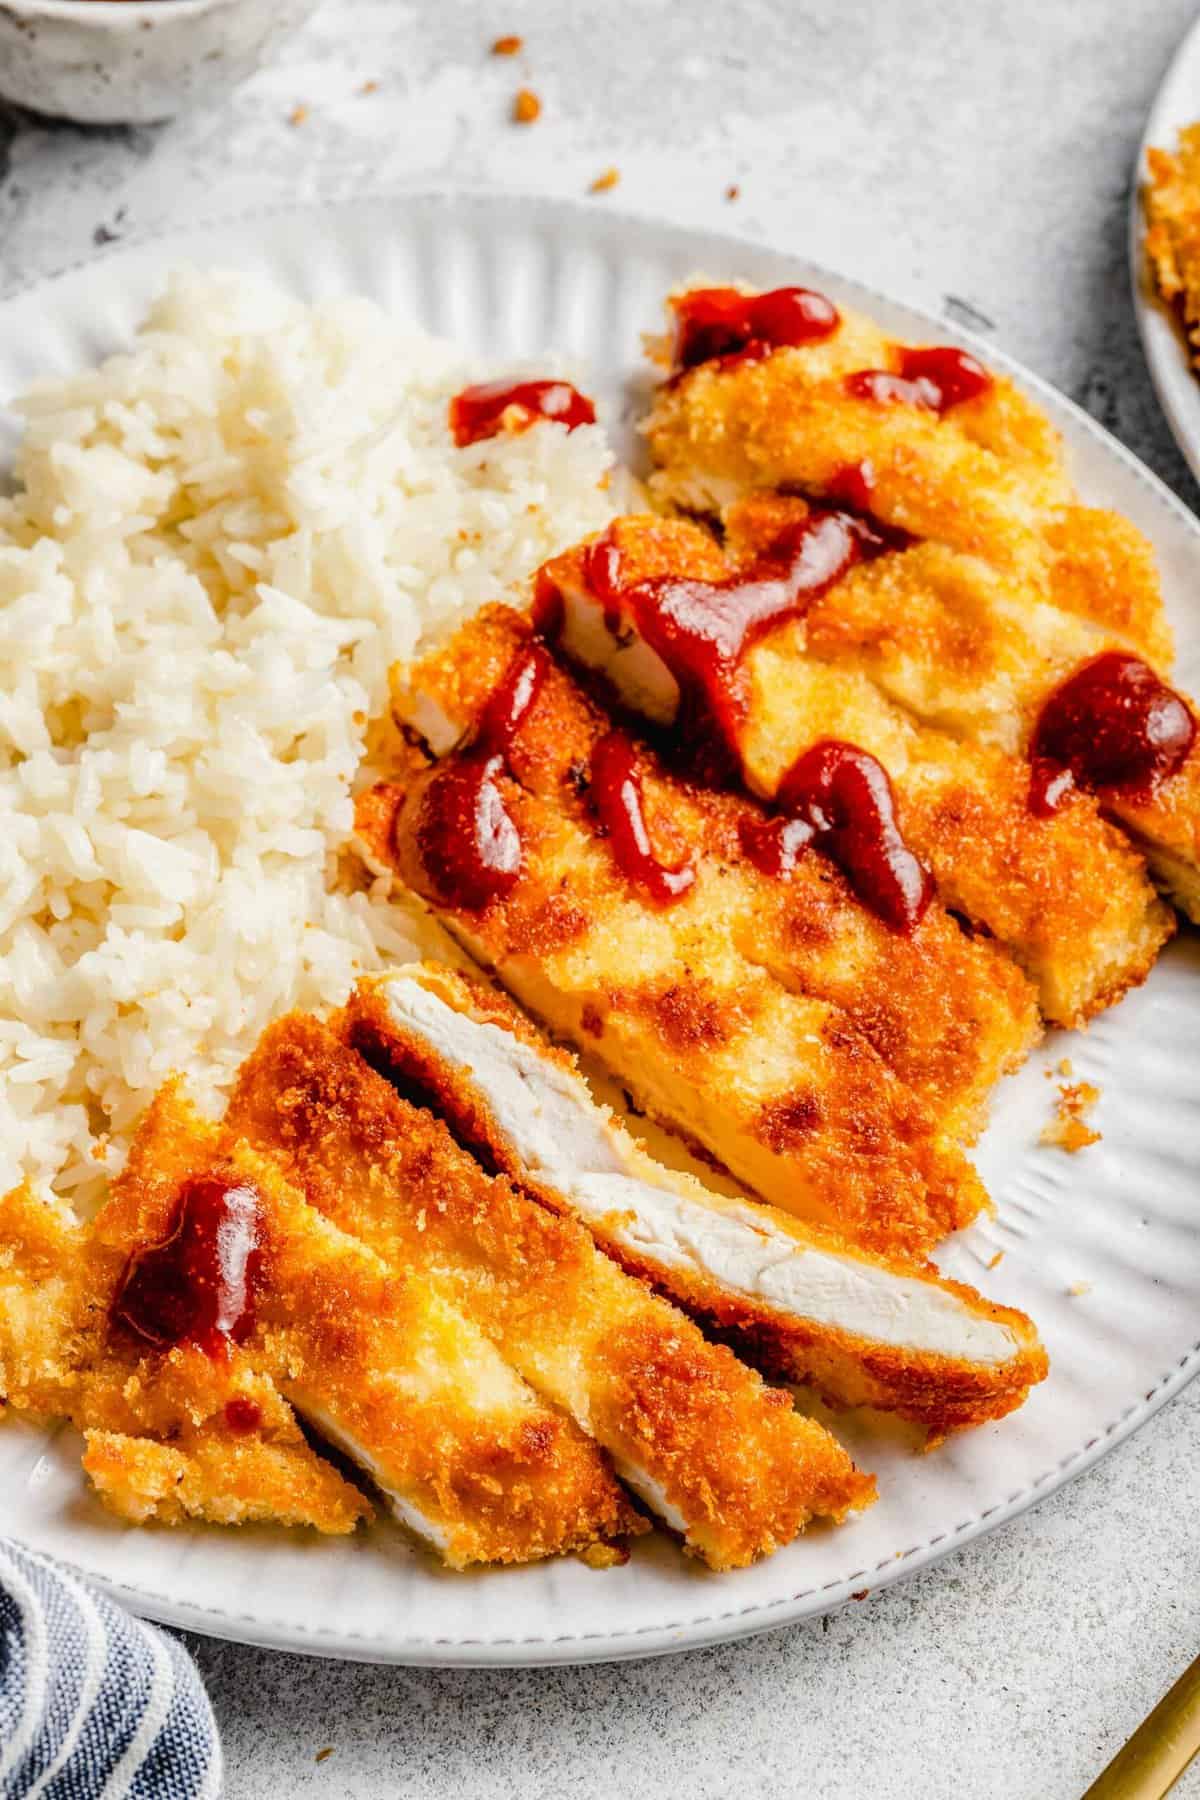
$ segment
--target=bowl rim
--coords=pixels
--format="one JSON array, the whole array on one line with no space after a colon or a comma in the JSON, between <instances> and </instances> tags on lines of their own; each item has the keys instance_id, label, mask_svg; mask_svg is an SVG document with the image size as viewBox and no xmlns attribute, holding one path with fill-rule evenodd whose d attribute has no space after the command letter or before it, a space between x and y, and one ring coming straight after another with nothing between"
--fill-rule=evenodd
<instances>
[{"instance_id":1,"label":"bowl rim","mask_svg":"<svg viewBox=\"0 0 1200 1800\"><path fill-rule=\"evenodd\" d=\"M83 24L121 26L156 15L165 19L194 17L221 7L240 4L243 0L0 0L0 13L24 20L48 19Z\"/></svg>"}]
</instances>

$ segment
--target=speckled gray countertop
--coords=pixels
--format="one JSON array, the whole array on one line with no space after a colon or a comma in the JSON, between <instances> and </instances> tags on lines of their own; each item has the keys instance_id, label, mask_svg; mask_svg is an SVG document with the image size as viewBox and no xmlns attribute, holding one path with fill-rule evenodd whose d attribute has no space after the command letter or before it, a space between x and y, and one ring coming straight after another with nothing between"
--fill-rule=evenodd
<instances>
[{"instance_id":1,"label":"speckled gray countertop","mask_svg":"<svg viewBox=\"0 0 1200 1800\"><path fill-rule=\"evenodd\" d=\"M501 0L412 5L395 0L329 0L281 61L232 98L166 128L83 132L0 110L0 284L28 279L123 234L283 198L336 198L364 187L456 181L579 196L605 168L617 168L621 206L716 226L728 220L976 326L1083 403L1194 505L1199 499L1159 415L1136 342L1124 267L1125 216L1132 155L1152 95L1195 1L1031 0L985 7L976 0L675 0ZM1200 1646L1200 1383L1092 1472L1029 1515L911 1581L831 1617L740 1645L639 1665L506 1673L406 1671L321 1663L193 1639L225 1736L230 1800L307 1796L698 1800L731 1793L837 1800L1074 1800ZM522 83L540 93L544 115L528 129L508 122L512 93ZM527 41L519 59L489 58L492 38L512 31ZM1175 1790L1200 1798L1200 1765Z\"/></svg>"}]
</instances>

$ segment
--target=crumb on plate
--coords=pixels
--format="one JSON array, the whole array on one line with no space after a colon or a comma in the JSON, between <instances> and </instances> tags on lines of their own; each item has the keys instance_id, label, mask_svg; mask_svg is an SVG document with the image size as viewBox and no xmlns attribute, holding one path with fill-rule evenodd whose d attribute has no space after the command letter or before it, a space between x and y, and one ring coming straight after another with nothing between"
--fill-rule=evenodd
<instances>
[{"instance_id":1,"label":"crumb on plate","mask_svg":"<svg viewBox=\"0 0 1200 1800\"><path fill-rule=\"evenodd\" d=\"M735 183L729 185L725 191L725 199L729 202L735 202L740 196L740 186Z\"/></svg>"},{"instance_id":2,"label":"crumb on plate","mask_svg":"<svg viewBox=\"0 0 1200 1800\"><path fill-rule=\"evenodd\" d=\"M1091 1082L1061 1083L1054 1116L1040 1134L1039 1142L1043 1145L1058 1147L1071 1154L1100 1140L1102 1134L1087 1122L1087 1116L1100 1097L1100 1090Z\"/></svg>"},{"instance_id":3,"label":"crumb on plate","mask_svg":"<svg viewBox=\"0 0 1200 1800\"><path fill-rule=\"evenodd\" d=\"M504 34L496 38L491 45L491 55L507 57L517 55L522 50L524 41L520 35L514 34Z\"/></svg>"},{"instance_id":4,"label":"crumb on plate","mask_svg":"<svg viewBox=\"0 0 1200 1800\"><path fill-rule=\"evenodd\" d=\"M293 108L288 116L288 123L294 127L298 127L305 123L309 116L309 107L303 103L297 103Z\"/></svg>"},{"instance_id":5,"label":"crumb on plate","mask_svg":"<svg viewBox=\"0 0 1200 1800\"><path fill-rule=\"evenodd\" d=\"M620 171L614 166L610 166L594 178L590 184L589 191L593 193L600 193L609 191L617 185L620 179Z\"/></svg>"},{"instance_id":6,"label":"crumb on plate","mask_svg":"<svg viewBox=\"0 0 1200 1800\"><path fill-rule=\"evenodd\" d=\"M530 124L537 120L542 110L539 96L532 89L522 88L516 94L513 101L512 114L514 121L521 124Z\"/></svg>"},{"instance_id":7,"label":"crumb on plate","mask_svg":"<svg viewBox=\"0 0 1200 1800\"><path fill-rule=\"evenodd\" d=\"M1092 1284L1087 1281L1080 1280L1073 1283L1067 1290L1068 1295L1072 1297L1081 1297L1091 1292Z\"/></svg>"}]
</instances>

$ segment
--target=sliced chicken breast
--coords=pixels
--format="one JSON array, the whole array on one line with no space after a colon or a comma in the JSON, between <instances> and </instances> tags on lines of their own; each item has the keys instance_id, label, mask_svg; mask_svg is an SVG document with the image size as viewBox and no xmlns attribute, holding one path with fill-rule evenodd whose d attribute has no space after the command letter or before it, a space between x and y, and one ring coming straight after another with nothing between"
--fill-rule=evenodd
<instances>
[{"instance_id":1,"label":"sliced chicken breast","mask_svg":"<svg viewBox=\"0 0 1200 1800\"><path fill-rule=\"evenodd\" d=\"M553 1211L579 1219L608 1253L753 1354L772 1373L814 1385L834 1403L880 1407L918 1422L937 1435L1009 1413L1046 1372L1046 1356L1029 1319L939 1275L930 1264L869 1256L768 1206L717 1195L693 1179L656 1163L607 1109L596 1103L571 1057L551 1047L507 999L483 983L437 965L413 965L360 983L346 1011L346 1036L370 1062L402 1086L425 1092L461 1139Z\"/></svg>"},{"instance_id":2,"label":"sliced chicken breast","mask_svg":"<svg viewBox=\"0 0 1200 1800\"><path fill-rule=\"evenodd\" d=\"M553 1215L504 1179L489 1177L433 1116L410 1105L348 1045L311 1019L295 1014L271 1027L239 1078L226 1123L233 1140L252 1142L277 1161L323 1216L371 1247L386 1264L414 1270L474 1323L537 1389L605 1447L625 1482L714 1569L740 1566L790 1541L813 1515L838 1518L873 1498L873 1485L822 1426L796 1413L785 1393L770 1388L726 1348L709 1343L690 1320L604 1257L578 1222Z\"/></svg>"},{"instance_id":3,"label":"sliced chicken breast","mask_svg":"<svg viewBox=\"0 0 1200 1800\"><path fill-rule=\"evenodd\" d=\"M456 1568L475 1562L521 1562L606 1541L639 1524L600 1453L571 1422L539 1400L474 1324L419 1278L393 1268L304 1202L267 1159L215 1132L172 1087L156 1097L138 1129L127 1165L88 1234L86 1271L93 1320L82 1366L72 1371L70 1417L89 1434L88 1460L102 1493L129 1517L141 1508L170 1522L185 1513L225 1522L254 1518L295 1519L320 1508L315 1522L346 1530L346 1499L355 1492L329 1469L324 1485L316 1477L292 1410L335 1443L374 1479L398 1519ZM178 1451L182 1465L144 1448L147 1437ZM173 1465L183 1477L176 1496L163 1486ZM295 1490L280 1491L289 1469L298 1477ZM355 1517L371 1510L359 1495ZM121 1451L134 1459L121 1474Z\"/></svg>"},{"instance_id":4,"label":"sliced chicken breast","mask_svg":"<svg viewBox=\"0 0 1200 1800\"><path fill-rule=\"evenodd\" d=\"M719 514L744 495L777 489L840 502L849 488L869 492L870 511L887 526L987 561L1020 577L1030 594L1123 636L1157 664L1169 663L1173 648L1151 545L1130 522L1112 512L1081 506L1066 471L1059 435L1039 406L1002 373L985 370L978 391L941 409L914 402L895 379L912 347L893 342L862 314L842 308L834 331L816 341L746 357L717 357L680 369L658 388L644 427L657 468L650 487L660 498L690 513ZM860 387L867 371L884 378L875 399ZM667 301L672 316L687 306L687 288ZM670 366L673 345L664 339L657 357Z\"/></svg>"},{"instance_id":5,"label":"sliced chicken breast","mask_svg":"<svg viewBox=\"0 0 1200 1800\"><path fill-rule=\"evenodd\" d=\"M1123 833L1104 819L1091 796L1078 795L1061 811L1045 819L1030 811L1028 763L996 746L968 742L918 721L884 692L851 648L825 661L809 652L805 620L785 623L748 647L744 662L746 709L738 747L745 781L761 797L773 799L799 755L821 740L844 740L869 752L885 768L897 795L901 830L935 875L941 901L1006 948L1036 984L1042 1013L1055 1024L1078 1025L1142 980L1174 927L1172 913L1155 895L1143 859ZM601 675L623 704L661 729L675 725L681 694L670 672L639 631L637 611L598 597L587 581L587 545L554 558L539 574L539 590L559 595L558 641L569 659ZM631 584L666 578L721 583L736 570L707 532L690 522L641 517L618 519L607 532ZM747 560L805 511L801 502L762 498L734 510L730 549ZM442 746L465 698L424 676L420 696L400 677L396 704ZM833 595L815 602L818 619L836 608Z\"/></svg>"}]
</instances>

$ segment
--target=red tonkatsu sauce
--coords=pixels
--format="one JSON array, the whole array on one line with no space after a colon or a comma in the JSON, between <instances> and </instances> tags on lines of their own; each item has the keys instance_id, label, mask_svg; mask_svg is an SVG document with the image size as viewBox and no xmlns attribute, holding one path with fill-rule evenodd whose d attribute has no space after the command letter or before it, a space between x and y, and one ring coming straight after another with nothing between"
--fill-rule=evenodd
<instances>
[{"instance_id":1,"label":"red tonkatsu sauce","mask_svg":"<svg viewBox=\"0 0 1200 1800\"><path fill-rule=\"evenodd\" d=\"M408 879L418 892L435 902L476 911L509 892L521 876L523 856L519 832L506 808L497 780L503 771L514 736L538 695L549 662L545 647L533 643L519 652L485 707L474 742L465 753L435 765L414 782L395 820L394 843Z\"/></svg>"},{"instance_id":2,"label":"red tonkatsu sauce","mask_svg":"<svg viewBox=\"0 0 1200 1800\"><path fill-rule=\"evenodd\" d=\"M618 638L628 622L663 662L680 690L680 732L708 778L741 770L739 740L750 697L742 660L754 643L774 627L805 612L813 600L837 582L858 560L880 548L863 522L841 512L814 512L791 527L751 569L719 582L662 575L626 585L622 582L620 549L610 533L603 536L586 551L583 574L587 587L603 605L606 628ZM557 628L556 601L545 587L539 594L538 626L549 635Z\"/></svg>"},{"instance_id":3,"label":"red tonkatsu sauce","mask_svg":"<svg viewBox=\"0 0 1200 1800\"><path fill-rule=\"evenodd\" d=\"M875 473L872 462L867 458L856 463L844 465L833 473L826 487L826 497L852 513L865 524L879 541L879 548L906 549L916 542L916 538L902 527L883 522L874 511Z\"/></svg>"},{"instance_id":4,"label":"red tonkatsu sauce","mask_svg":"<svg viewBox=\"0 0 1200 1800\"><path fill-rule=\"evenodd\" d=\"M1110 650L1083 664L1051 693L1041 711L1029 748L1031 764L1030 808L1041 817L1055 812L1075 787L1097 794L1149 795L1183 765L1195 739L1196 723L1188 704L1139 658Z\"/></svg>"},{"instance_id":5,"label":"red tonkatsu sauce","mask_svg":"<svg viewBox=\"0 0 1200 1800\"><path fill-rule=\"evenodd\" d=\"M522 430L542 418L561 424L569 430L596 422L593 402L568 382L555 380L527 380L516 382L499 381L467 387L450 401L449 423L456 445L462 447L496 435L504 428L507 409L515 409L520 416Z\"/></svg>"},{"instance_id":6,"label":"red tonkatsu sauce","mask_svg":"<svg viewBox=\"0 0 1200 1800\"><path fill-rule=\"evenodd\" d=\"M624 732L614 729L599 739L592 749L590 761L590 794L599 820L608 837L617 864L628 879L644 890L654 902L665 905L679 899L693 886L696 876L695 865L688 861L673 867L659 860L651 844L644 811L643 793L634 745Z\"/></svg>"},{"instance_id":7,"label":"red tonkatsu sauce","mask_svg":"<svg viewBox=\"0 0 1200 1800\"><path fill-rule=\"evenodd\" d=\"M994 382L990 373L973 355L951 346L899 349L899 371L861 369L845 376L844 388L852 396L883 404L900 403L941 414L988 391Z\"/></svg>"},{"instance_id":8,"label":"red tonkatsu sauce","mask_svg":"<svg viewBox=\"0 0 1200 1800\"><path fill-rule=\"evenodd\" d=\"M930 872L905 844L897 819L894 793L886 771L877 759L859 747L837 740L823 740L802 753L781 781L775 800L781 819L780 841L787 852L786 826L798 823L811 829L811 842L841 868L859 900L894 930L911 935L933 899L934 885Z\"/></svg>"},{"instance_id":9,"label":"red tonkatsu sauce","mask_svg":"<svg viewBox=\"0 0 1200 1800\"><path fill-rule=\"evenodd\" d=\"M590 546L584 558L583 581L603 607L606 630L618 641L630 627L660 658L679 688L680 702L673 739L684 744L693 772L700 780L745 781L739 744L749 699L743 658L756 640L784 620L797 616L860 560L890 547L872 521L840 512L814 512L790 527L752 569L720 583L664 576L624 585L619 547L610 531ZM772 816L748 816L739 826L743 852L763 873L784 878L811 846L841 866L858 898L895 930L913 931L933 897L932 877L902 840L889 777L876 759L852 745L829 740L804 753L785 777ZM621 733L603 738L593 755L592 776L596 805L622 867L660 900L675 898L695 878L691 866L665 870L649 849L632 747ZM564 601L546 578L537 587L534 623L549 637L561 631ZM869 464L844 471L848 499L869 503L872 488Z\"/></svg>"},{"instance_id":10,"label":"red tonkatsu sauce","mask_svg":"<svg viewBox=\"0 0 1200 1800\"><path fill-rule=\"evenodd\" d=\"M261 1426L263 1418L262 1410L258 1403L247 1396L235 1395L225 1404L224 1415L226 1423L231 1430L240 1433L248 1433L256 1430Z\"/></svg>"},{"instance_id":11,"label":"red tonkatsu sauce","mask_svg":"<svg viewBox=\"0 0 1200 1800\"><path fill-rule=\"evenodd\" d=\"M724 364L761 358L775 348L796 347L830 337L841 322L837 308L822 294L800 287L783 287L755 295L745 295L732 288L696 289L671 301L677 324L673 366L679 372L716 359Z\"/></svg>"},{"instance_id":12,"label":"red tonkatsu sauce","mask_svg":"<svg viewBox=\"0 0 1200 1800\"><path fill-rule=\"evenodd\" d=\"M244 1340L252 1328L261 1259L262 1218L258 1196L251 1187L229 1181L214 1173L189 1178L178 1192L163 1241L130 1255L111 1307L111 1322L161 1351L187 1342L213 1356Z\"/></svg>"}]
</instances>

